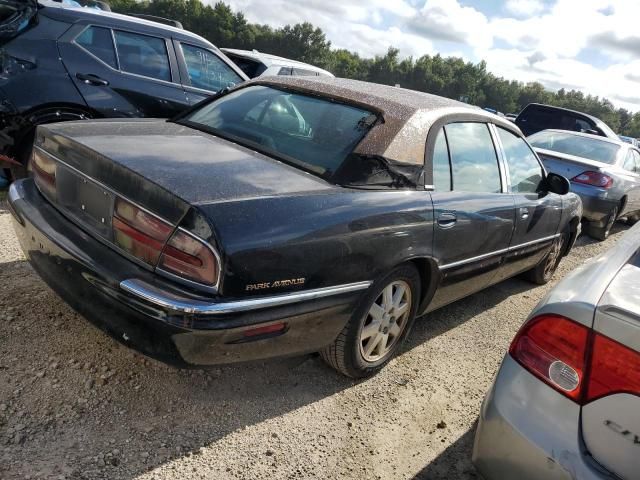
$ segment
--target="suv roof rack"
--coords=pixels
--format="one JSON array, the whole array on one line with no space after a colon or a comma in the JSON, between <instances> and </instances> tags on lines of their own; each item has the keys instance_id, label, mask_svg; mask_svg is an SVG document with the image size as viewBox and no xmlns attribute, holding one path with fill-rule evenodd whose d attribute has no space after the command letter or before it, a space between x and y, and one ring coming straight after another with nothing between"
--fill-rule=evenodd
<instances>
[{"instance_id":1,"label":"suv roof rack","mask_svg":"<svg viewBox=\"0 0 640 480\"><path fill-rule=\"evenodd\" d=\"M138 18L155 22L163 24L177 28L182 29L184 28L181 22L174 20L152 15L146 14L131 13L127 13L126 15Z\"/></svg>"}]
</instances>

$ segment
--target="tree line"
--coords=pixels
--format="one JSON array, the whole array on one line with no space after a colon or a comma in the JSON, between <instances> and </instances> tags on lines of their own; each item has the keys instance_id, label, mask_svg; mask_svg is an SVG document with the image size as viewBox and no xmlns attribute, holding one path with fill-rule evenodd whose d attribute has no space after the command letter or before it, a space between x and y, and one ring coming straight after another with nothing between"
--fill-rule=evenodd
<instances>
[{"instance_id":1,"label":"tree line","mask_svg":"<svg viewBox=\"0 0 640 480\"><path fill-rule=\"evenodd\" d=\"M488 72L484 60L478 63L466 62L461 58L436 55L424 55L418 58L401 58L398 49L392 47L383 55L366 58L345 49L334 49L323 31L307 22L278 28L248 22L242 12L234 12L225 2L218 2L214 5L205 5L199 0L110 0L111 7L115 12L148 14L180 21L186 29L198 34L217 46L251 50L255 49L312 64L328 70L337 76L391 85L399 84L403 87L461 100L483 107L490 107L505 113L516 113L529 103L536 102L560 106L596 115L618 133L640 138L640 112L634 113L622 108L617 108L607 99L574 90L549 91L539 82L526 83L502 78Z\"/></svg>"}]
</instances>

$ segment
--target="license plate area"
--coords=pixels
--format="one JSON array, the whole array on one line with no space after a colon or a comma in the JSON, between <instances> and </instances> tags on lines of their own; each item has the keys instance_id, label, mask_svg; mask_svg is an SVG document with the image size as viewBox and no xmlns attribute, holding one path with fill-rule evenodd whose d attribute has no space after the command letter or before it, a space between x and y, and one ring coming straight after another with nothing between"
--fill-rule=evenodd
<instances>
[{"instance_id":1,"label":"license plate area","mask_svg":"<svg viewBox=\"0 0 640 480\"><path fill-rule=\"evenodd\" d=\"M112 233L111 222L115 199L115 195L95 182L62 165L58 165L56 173L57 196L61 207L81 224L86 226L104 238L111 239Z\"/></svg>"}]
</instances>

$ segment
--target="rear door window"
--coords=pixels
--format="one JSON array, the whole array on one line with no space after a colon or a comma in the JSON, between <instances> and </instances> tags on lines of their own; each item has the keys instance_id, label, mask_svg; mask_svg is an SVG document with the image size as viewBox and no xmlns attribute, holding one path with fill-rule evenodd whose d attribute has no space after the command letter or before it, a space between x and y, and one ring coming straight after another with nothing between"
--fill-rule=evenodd
<instances>
[{"instance_id":1,"label":"rear door window","mask_svg":"<svg viewBox=\"0 0 640 480\"><path fill-rule=\"evenodd\" d=\"M543 170L533 152L523 139L504 129L498 127L497 131L504 150L505 158L507 164L511 186L511 191L515 193L536 193L543 178Z\"/></svg>"},{"instance_id":2,"label":"rear door window","mask_svg":"<svg viewBox=\"0 0 640 480\"><path fill-rule=\"evenodd\" d=\"M494 193L501 193L500 173L497 156L488 126L484 123L454 123L445 126L445 130L450 152L453 190L458 191Z\"/></svg>"},{"instance_id":3,"label":"rear door window","mask_svg":"<svg viewBox=\"0 0 640 480\"><path fill-rule=\"evenodd\" d=\"M111 30L107 28L92 26L85 30L76 38L75 42L89 52L112 68L117 69L116 57Z\"/></svg>"},{"instance_id":4,"label":"rear door window","mask_svg":"<svg viewBox=\"0 0 640 480\"><path fill-rule=\"evenodd\" d=\"M161 38L121 31L114 31L115 37L117 52L121 70L126 72L166 81L171 81L171 73L165 40Z\"/></svg>"},{"instance_id":5,"label":"rear door window","mask_svg":"<svg viewBox=\"0 0 640 480\"><path fill-rule=\"evenodd\" d=\"M186 44L181 44L189 77L190 83L194 87L215 92L241 82L242 78L226 63L219 57L210 51L205 49Z\"/></svg>"}]
</instances>

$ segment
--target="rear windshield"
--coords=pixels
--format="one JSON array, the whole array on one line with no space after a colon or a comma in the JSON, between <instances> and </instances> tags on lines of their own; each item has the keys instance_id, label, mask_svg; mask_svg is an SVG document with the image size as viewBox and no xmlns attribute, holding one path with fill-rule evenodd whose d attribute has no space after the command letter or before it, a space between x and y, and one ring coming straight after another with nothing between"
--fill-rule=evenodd
<instances>
[{"instance_id":1,"label":"rear windshield","mask_svg":"<svg viewBox=\"0 0 640 480\"><path fill-rule=\"evenodd\" d=\"M190 113L179 122L232 140L270 155L328 179L340 168L347 157L364 136L377 117L367 110L321 98L264 86L249 86L228 94Z\"/></svg>"},{"instance_id":2,"label":"rear windshield","mask_svg":"<svg viewBox=\"0 0 640 480\"><path fill-rule=\"evenodd\" d=\"M614 164L620 149L619 145L595 138L577 135L563 132L544 131L535 134L527 138L530 144L534 147L571 155L608 164Z\"/></svg>"}]
</instances>

